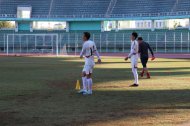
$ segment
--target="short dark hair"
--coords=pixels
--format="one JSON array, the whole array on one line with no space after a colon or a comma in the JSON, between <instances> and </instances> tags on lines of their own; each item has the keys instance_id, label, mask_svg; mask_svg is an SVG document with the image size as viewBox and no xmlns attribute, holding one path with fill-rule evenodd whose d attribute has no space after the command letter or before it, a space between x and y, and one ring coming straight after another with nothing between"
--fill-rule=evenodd
<instances>
[{"instance_id":1,"label":"short dark hair","mask_svg":"<svg viewBox=\"0 0 190 126\"><path fill-rule=\"evenodd\" d=\"M134 32L133 31L132 36L134 36L136 40L138 36L138 33Z\"/></svg>"},{"instance_id":2,"label":"short dark hair","mask_svg":"<svg viewBox=\"0 0 190 126\"><path fill-rule=\"evenodd\" d=\"M89 32L85 32L83 33L84 35L87 39L88 40L89 40L91 36Z\"/></svg>"},{"instance_id":3,"label":"short dark hair","mask_svg":"<svg viewBox=\"0 0 190 126\"><path fill-rule=\"evenodd\" d=\"M144 39L141 37L137 37L139 38L137 39L142 41Z\"/></svg>"}]
</instances>

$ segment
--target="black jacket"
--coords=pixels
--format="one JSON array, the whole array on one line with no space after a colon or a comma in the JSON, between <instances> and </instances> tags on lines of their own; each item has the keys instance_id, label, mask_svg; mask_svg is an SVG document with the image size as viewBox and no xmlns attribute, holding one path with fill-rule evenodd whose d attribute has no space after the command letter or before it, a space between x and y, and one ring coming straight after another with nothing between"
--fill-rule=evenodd
<instances>
[{"instance_id":1,"label":"black jacket","mask_svg":"<svg viewBox=\"0 0 190 126\"><path fill-rule=\"evenodd\" d=\"M154 55L153 51L149 44L143 41L143 42L139 44L139 49L140 57L148 57L148 50L150 50L150 51L153 57Z\"/></svg>"}]
</instances>

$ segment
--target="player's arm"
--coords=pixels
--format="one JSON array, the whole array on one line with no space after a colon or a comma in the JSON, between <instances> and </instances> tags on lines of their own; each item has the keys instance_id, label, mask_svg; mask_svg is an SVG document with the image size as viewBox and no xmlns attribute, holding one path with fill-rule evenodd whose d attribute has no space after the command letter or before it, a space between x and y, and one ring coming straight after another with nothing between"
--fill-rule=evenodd
<instances>
[{"instance_id":1,"label":"player's arm","mask_svg":"<svg viewBox=\"0 0 190 126\"><path fill-rule=\"evenodd\" d=\"M152 60L154 60L155 59L153 51L149 44L148 43L148 48L150 51L152 55Z\"/></svg>"},{"instance_id":2,"label":"player's arm","mask_svg":"<svg viewBox=\"0 0 190 126\"><path fill-rule=\"evenodd\" d=\"M98 63L101 63L101 58L97 49L96 45L94 45L94 52L98 59Z\"/></svg>"},{"instance_id":3,"label":"player's arm","mask_svg":"<svg viewBox=\"0 0 190 126\"><path fill-rule=\"evenodd\" d=\"M135 53L135 49L133 48L125 59L125 60L129 60L127 59L132 57L131 56Z\"/></svg>"},{"instance_id":4,"label":"player's arm","mask_svg":"<svg viewBox=\"0 0 190 126\"><path fill-rule=\"evenodd\" d=\"M125 59L125 60L129 60L127 59L132 57L131 56L138 53L138 44L136 42L135 44L131 51Z\"/></svg>"},{"instance_id":5,"label":"player's arm","mask_svg":"<svg viewBox=\"0 0 190 126\"><path fill-rule=\"evenodd\" d=\"M131 58L131 57L133 53L131 52L130 52L127 57L127 58Z\"/></svg>"},{"instance_id":6,"label":"player's arm","mask_svg":"<svg viewBox=\"0 0 190 126\"><path fill-rule=\"evenodd\" d=\"M137 53L138 55L139 50L139 46L138 41L135 46L135 51L134 49L136 55Z\"/></svg>"},{"instance_id":7,"label":"player's arm","mask_svg":"<svg viewBox=\"0 0 190 126\"><path fill-rule=\"evenodd\" d=\"M98 63L101 63L101 59L98 51L96 49L95 54L96 55L98 59Z\"/></svg>"},{"instance_id":8,"label":"player's arm","mask_svg":"<svg viewBox=\"0 0 190 126\"><path fill-rule=\"evenodd\" d=\"M98 51L96 49L95 51L95 55L96 55L98 59L101 59Z\"/></svg>"},{"instance_id":9,"label":"player's arm","mask_svg":"<svg viewBox=\"0 0 190 126\"><path fill-rule=\"evenodd\" d=\"M83 45L82 50L80 54L80 58L82 59L84 54L85 47L83 43Z\"/></svg>"},{"instance_id":10,"label":"player's arm","mask_svg":"<svg viewBox=\"0 0 190 126\"><path fill-rule=\"evenodd\" d=\"M133 51L130 51L130 52L126 58L125 57L126 62L133 54Z\"/></svg>"}]
</instances>

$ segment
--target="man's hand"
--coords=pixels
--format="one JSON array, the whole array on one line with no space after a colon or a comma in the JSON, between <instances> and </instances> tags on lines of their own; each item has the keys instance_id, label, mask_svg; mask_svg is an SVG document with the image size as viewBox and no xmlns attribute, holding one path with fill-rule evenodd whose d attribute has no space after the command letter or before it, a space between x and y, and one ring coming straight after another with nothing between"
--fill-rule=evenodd
<instances>
[{"instance_id":1,"label":"man's hand","mask_svg":"<svg viewBox=\"0 0 190 126\"><path fill-rule=\"evenodd\" d=\"M151 61L155 60L155 58L156 57L152 56Z\"/></svg>"},{"instance_id":2,"label":"man's hand","mask_svg":"<svg viewBox=\"0 0 190 126\"><path fill-rule=\"evenodd\" d=\"M98 63L100 64L102 62L101 59L98 59Z\"/></svg>"},{"instance_id":3,"label":"man's hand","mask_svg":"<svg viewBox=\"0 0 190 126\"><path fill-rule=\"evenodd\" d=\"M127 57L123 60L127 61L128 59L128 57Z\"/></svg>"}]
</instances>

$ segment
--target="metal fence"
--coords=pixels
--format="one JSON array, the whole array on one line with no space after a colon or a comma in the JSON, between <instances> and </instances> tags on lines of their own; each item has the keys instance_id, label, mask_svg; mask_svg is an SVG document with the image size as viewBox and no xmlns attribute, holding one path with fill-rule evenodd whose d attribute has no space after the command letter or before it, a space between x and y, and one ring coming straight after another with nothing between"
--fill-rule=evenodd
<instances>
[{"instance_id":1,"label":"metal fence","mask_svg":"<svg viewBox=\"0 0 190 126\"><path fill-rule=\"evenodd\" d=\"M145 41L149 43L155 52L160 53L190 53L190 33L188 32L158 32L160 33L154 32L149 32L147 33L140 33L139 36L142 36L144 40ZM92 40L95 41L96 45L100 52L108 52L106 53L113 52L117 52L115 53L124 52L129 52L130 50L130 43L131 45L130 37L131 33L93 33L91 37ZM66 45L68 53L69 52L79 52L81 49L82 42L81 37L82 39L82 34L66 33L64 34L60 34L59 39L60 37L60 44L61 46Z\"/></svg>"},{"instance_id":2,"label":"metal fence","mask_svg":"<svg viewBox=\"0 0 190 126\"><path fill-rule=\"evenodd\" d=\"M18 54L54 54L58 55L59 54L58 51L59 51L58 46L58 34L5 34L7 35L3 35L4 40L5 41L1 42L1 51L7 55Z\"/></svg>"},{"instance_id":3,"label":"metal fence","mask_svg":"<svg viewBox=\"0 0 190 126\"><path fill-rule=\"evenodd\" d=\"M82 45L83 44L82 39L82 33L50 33L46 34L0 34L0 53L3 53L8 55L11 54L39 54L37 53L44 54L53 54L60 55L68 53L77 53L81 51ZM147 32L143 33L139 33L139 36L142 36L144 40L145 41L149 43L155 52L160 53L190 53L190 33L188 32ZM129 52L130 50L130 43L131 45L130 38L130 32L124 33L110 32L106 32L108 33L92 33L91 36L91 40L95 41L97 47L100 52L107 52L107 53L111 52L120 53Z\"/></svg>"}]
</instances>

